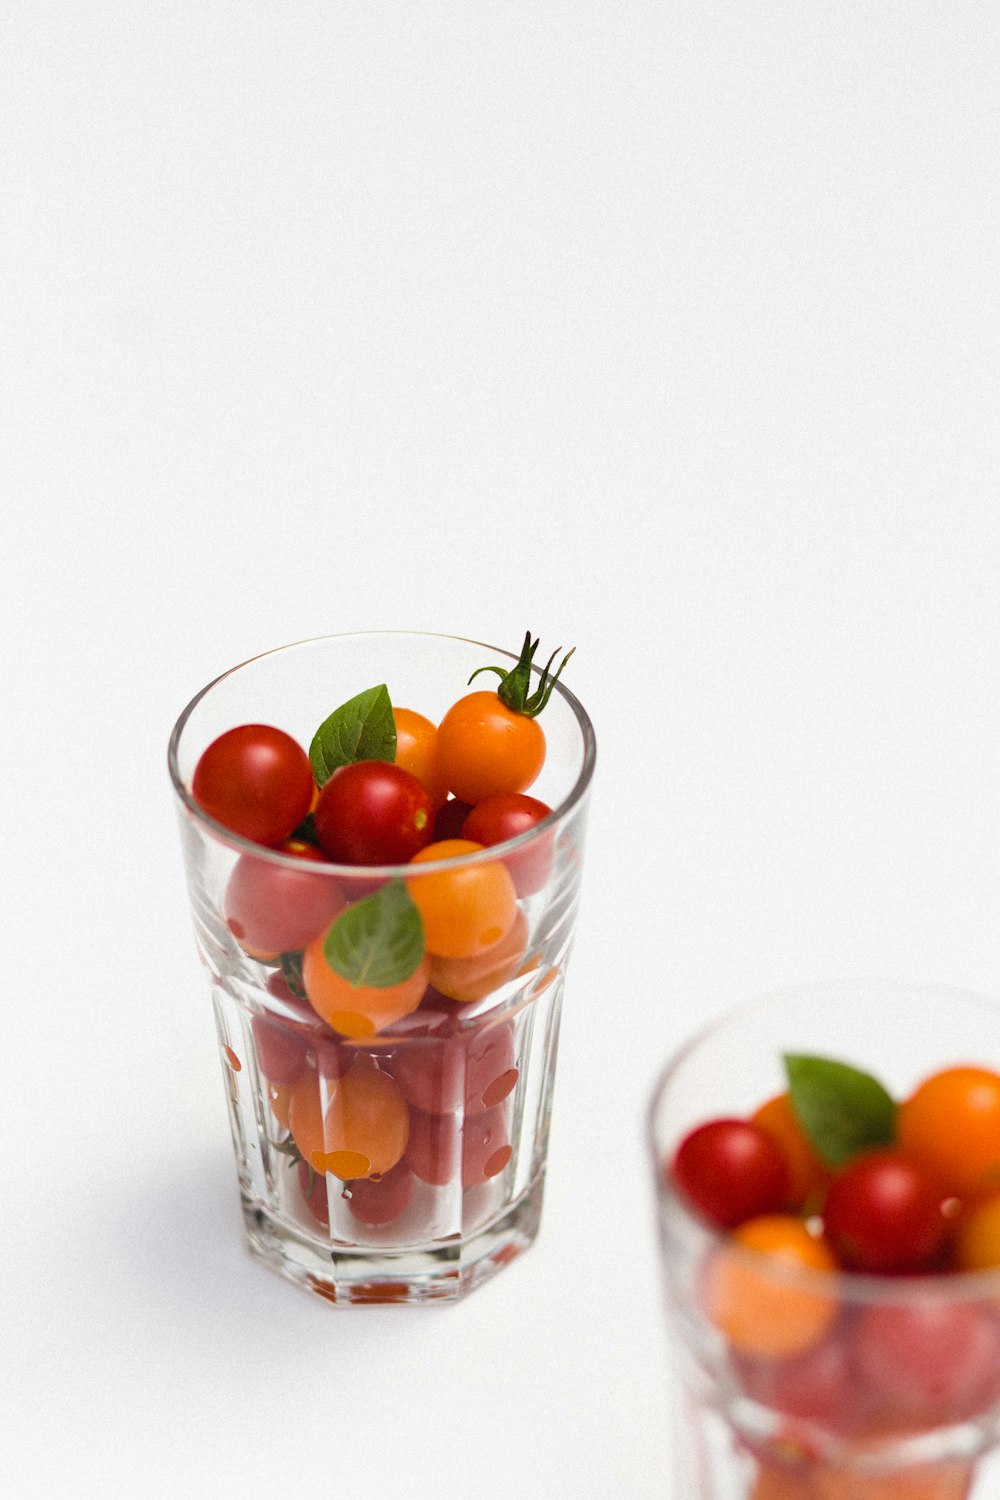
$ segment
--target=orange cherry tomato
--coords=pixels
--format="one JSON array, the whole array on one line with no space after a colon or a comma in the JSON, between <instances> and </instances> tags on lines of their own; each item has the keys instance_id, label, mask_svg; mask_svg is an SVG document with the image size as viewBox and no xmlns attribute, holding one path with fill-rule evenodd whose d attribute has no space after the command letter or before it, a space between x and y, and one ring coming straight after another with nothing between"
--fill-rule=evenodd
<instances>
[{"instance_id":1,"label":"orange cherry tomato","mask_svg":"<svg viewBox=\"0 0 1000 1500\"><path fill-rule=\"evenodd\" d=\"M503 862L491 862L479 864L456 865L453 869L407 878L407 889L422 918L427 953L439 957L461 959L477 958L500 942L514 923L518 908L513 882ZM471 841L456 839L429 844L411 859L410 868L426 863L480 852L484 846Z\"/></svg>"},{"instance_id":2,"label":"orange cherry tomato","mask_svg":"<svg viewBox=\"0 0 1000 1500\"><path fill-rule=\"evenodd\" d=\"M385 1174L403 1158L409 1135L409 1110L395 1082L366 1058L361 1058L338 1083L326 1114L325 1170L345 1180Z\"/></svg>"},{"instance_id":3,"label":"orange cherry tomato","mask_svg":"<svg viewBox=\"0 0 1000 1500\"><path fill-rule=\"evenodd\" d=\"M368 1059L362 1058L339 1081L326 1083L328 1102L324 1111L318 1075L310 1069L292 1088L289 1111L289 1128L302 1157L319 1174L331 1173L345 1181L387 1173L404 1156L409 1135L409 1111L397 1085Z\"/></svg>"},{"instance_id":4,"label":"orange cherry tomato","mask_svg":"<svg viewBox=\"0 0 1000 1500\"><path fill-rule=\"evenodd\" d=\"M535 781L545 761L546 745L544 733L536 719L508 708L493 690L469 693L450 708L439 725L437 739L438 765L450 791L460 800L474 805L497 792L523 792Z\"/></svg>"},{"instance_id":5,"label":"orange cherry tomato","mask_svg":"<svg viewBox=\"0 0 1000 1500\"><path fill-rule=\"evenodd\" d=\"M808 1201L820 1199L827 1185L829 1173L806 1136L793 1110L788 1092L776 1096L759 1107L751 1117L751 1121L765 1131L775 1143L784 1158L789 1174L789 1190L787 1207L791 1210L801 1209Z\"/></svg>"},{"instance_id":6,"label":"orange cherry tomato","mask_svg":"<svg viewBox=\"0 0 1000 1500\"><path fill-rule=\"evenodd\" d=\"M1000 1191L964 1206L953 1229L953 1252L957 1269L975 1271L1000 1267Z\"/></svg>"},{"instance_id":7,"label":"orange cherry tomato","mask_svg":"<svg viewBox=\"0 0 1000 1500\"><path fill-rule=\"evenodd\" d=\"M1000 1189L1000 1074L979 1066L957 1066L942 1070L923 1081L898 1110L896 1130L899 1148L937 1175L943 1188L959 1196L969 1196Z\"/></svg>"},{"instance_id":8,"label":"orange cherry tomato","mask_svg":"<svg viewBox=\"0 0 1000 1500\"><path fill-rule=\"evenodd\" d=\"M969 1462L958 1460L946 1460L941 1462L915 1466L886 1473L872 1473L848 1466L817 1465L812 1476L809 1500L967 1500L975 1470Z\"/></svg>"},{"instance_id":9,"label":"orange cherry tomato","mask_svg":"<svg viewBox=\"0 0 1000 1500\"><path fill-rule=\"evenodd\" d=\"M324 1151L324 1108L320 1077L315 1069L308 1068L290 1088L286 1104L287 1126L300 1153L307 1163L312 1163L314 1155ZM336 1085L334 1081L323 1079L328 1101Z\"/></svg>"},{"instance_id":10,"label":"orange cherry tomato","mask_svg":"<svg viewBox=\"0 0 1000 1500\"><path fill-rule=\"evenodd\" d=\"M808 1473L803 1473L800 1469L761 1461L748 1500L815 1500Z\"/></svg>"},{"instance_id":11,"label":"orange cherry tomato","mask_svg":"<svg viewBox=\"0 0 1000 1500\"><path fill-rule=\"evenodd\" d=\"M268 1083L266 1091L272 1113L279 1126L285 1129L289 1129L289 1113L291 1094L291 1086L278 1084Z\"/></svg>"},{"instance_id":12,"label":"orange cherry tomato","mask_svg":"<svg viewBox=\"0 0 1000 1500\"><path fill-rule=\"evenodd\" d=\"M439 770L437 760L437 728L429 719L412 710L394 707L393 712L396 730L396 744L395 763L417 778L428 793L434 810L442 806L448 795L448 787Z\"/></svg>"},{"instance_id":13,"label":"orange cherry tomato","mask_svg":"<svg viewBox=\"0 0 1000 1500\"><path fill-rule=\"evenodd\" d=\"M381 988L353 984L328 965L324 951L325 933L321 933L307 945L303 955L302 978L307 997L313 1009L333 1030L350 1037L370 1036L417 1009L429 982L429 961L425 955L411 975L397 984Z\"/></svg>"},{"instance_id":14,"label":"orange cherry tomato","mask_svg":"<svg viewBox=\"0 0 1000 1500\"><path fill-rule=\"evenodd\" d=\"M528 924L523 912L518 907L512 925L498 943L472 958L451 958L430 956L430 982L442 995L460 1002L472 1002L485 997L505 983L517 973L526 951Z\"/></svg>"},{"instance_id":15,"label":"orange cherry tomato","mask_svg":"<svg viewBox=\"0 0 1000 1500\"><path fill-rule=\"evenodd\" d=\"M749 1220L734 1230L728 1239L742 1249L757 1252L754 1265L725 1247L716 1251L709 1265L705 1291L707 1315L740 1353L783 1359L802 1352L823 1337L837 1316L836 1282L832 1282L830 1292L797 1284L794 1274L797 1270L836 1271L838 1261L824 1240L812 1235L798 1218L790 1215L765 1215Z\"/></svg>"}]
</instances>

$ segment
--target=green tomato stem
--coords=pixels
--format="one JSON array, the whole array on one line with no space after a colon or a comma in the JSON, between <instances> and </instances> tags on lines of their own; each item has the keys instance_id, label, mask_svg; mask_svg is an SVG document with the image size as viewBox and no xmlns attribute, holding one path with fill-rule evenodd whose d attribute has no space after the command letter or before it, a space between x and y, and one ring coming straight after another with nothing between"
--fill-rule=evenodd
<instances>
[{"instance_id":1,"label":"green tomato stem","mask_svg":"<svg viewBox=\"0 0 1000 1500\"><path fill-rule=\"evenodd\" d=\"M541 638L532 641L529 629L526 634L517 664L509 671L494 665L478 668L468 679L469 683L482 672L493 672L501 679L497 694L502 702L510 709L529 718L536 718L545 707L564 668L575 651L575 646L567 652L555 673L551 672L552 665L562 648L556 648L541 672L540 681L534 693L529 695L533 658Z\"/></svg>"}]
</instances>

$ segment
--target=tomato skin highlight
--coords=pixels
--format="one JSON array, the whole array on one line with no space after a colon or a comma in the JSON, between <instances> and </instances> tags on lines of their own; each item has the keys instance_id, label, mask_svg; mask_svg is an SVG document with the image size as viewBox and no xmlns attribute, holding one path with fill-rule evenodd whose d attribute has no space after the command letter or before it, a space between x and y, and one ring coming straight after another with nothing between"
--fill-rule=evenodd
<instances>
[{"instance_id":1,"label":"tomato skin highlight","mask_svg":"<svg viewBox=\"0 0 1000 1500\"><path fill-rule=\"evenodd\" d=\"M842 1264L852 1269L886 1274L929 1270L944 1242L947 1224L942 1211L943 1195L936 1181L917 1164L895 1150L866 1152L854 1158L830 1183L824 1208L824 1229Z\"/></svg>"},{"instance_id":2,"label":"tomato skin highlight","mask_svg":"<svg viewBox=\"0 0 1000 1500\"><path fill-rule=\"evenodd\" d=\"M322 789L314 813L316 836L324 853L334 863L375 866L407 863L433 836L433 811L429 794L414 775L397 765L380 761L361 761L335 769Z\"/></svg>"},{"instance_id":3,"label":"tomato skin highlight","mask_svg":"<svg viewBox=\"0 0 1000 1500\"><path fill-rule=\"evenodd\" d=\"M255 842L272 847L289 837L311 808L314 788L312 769L304 749L290 736L271 725L247 724L226 731L208 746L197 763L192 783L192 797L203 811L234 833Z\"/></svg>"},{"instance_id":4,"label":"tomato skin highlight","mask_svg":"<svg viewBox=\"0 0 1000 1500\"><path fill-rule=\"evenodd\" d=\"M438 765L448 788L458 800L476 804L497 792L524 792L536 779L544 764L546 749L544 733L537 721L507 708L494 691L478 691L467 695L451 706L438 727Z\"/></svg>"},{"instance_id":5,"label":"tomato skin highlight","mask_svg":"<svg viewBox=\"0 0 1000 1500\"><path fill-rule=\"evenodd\" d=\"M552 813L544 802L521 793L501 793L490 795L471 810L462 827L461 837L489 847L514 838L534 828ZM504 856L504 863L510 874L519 898L540 892L548 881L553 859L553 835L542 834L531 846Z\"/></svg>"},{"instance_id":6,"label":"tomato skin highlight","mask_svg":"<svg viewBox=\"0 0 1000 1500\"><path fill-rule=\"evenodd\" d=\"M707 1122L691 1131L680 1144L674 1158L672 1170L673 1180L688 1199L711 1222L721 1228L732 1228L749 1219L783 1210L788 1197L789 1175L783 1157L769 1135L751 1122L735 1118L721 1118Z\"/></svg>"}]
</instances>

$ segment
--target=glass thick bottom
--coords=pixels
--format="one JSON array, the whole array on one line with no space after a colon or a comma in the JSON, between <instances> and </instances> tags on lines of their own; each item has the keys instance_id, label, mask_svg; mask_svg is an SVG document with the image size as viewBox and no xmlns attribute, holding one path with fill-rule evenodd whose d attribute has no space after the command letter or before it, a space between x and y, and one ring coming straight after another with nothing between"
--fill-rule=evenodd
<instances>
[{"instance_id":1,"label":"glass thick bottom","mask_svg":"<svg viewBox=\"0 0 1000 1500\"><path fill-rule=\"evenodd\" d=\"M243 1194L243 1209L249 1249L258 1260L287 1279L336 1305L407 1304L456 1300L493 1277L534 1242L539 1229L544 1187L544 1169L517 1200L470 1232L415 1246L343 1245L317 1240L297 1225L275 1215L265 1203Z\"/></svg>"},{"instance_id":2,"label":"glass thick bottom","mask_svg":"<svg viewBox=\"0 0 1000 1500\"><path fill-rule=\"evenodd\" d=\"M675 1493L687 1500L994 1500L1000 1493L1000 1456L997 1451L997 1416L992 1411L976 1421L906 1433L888 1433L839 1444L810 1423L790 1423L767 1436L754 1434L713 1407L679 1393L673 1426Z\"/></svg>"}]
</instances>

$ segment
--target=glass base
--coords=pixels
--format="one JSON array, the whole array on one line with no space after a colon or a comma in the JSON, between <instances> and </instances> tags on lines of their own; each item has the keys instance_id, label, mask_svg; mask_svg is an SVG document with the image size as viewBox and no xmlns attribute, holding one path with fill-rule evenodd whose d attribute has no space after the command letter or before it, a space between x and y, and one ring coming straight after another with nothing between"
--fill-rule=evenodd
<instances>
[{"instance_id":1,"label":"glass base","mask_svg":"<svg viewBox=\"0 0 1000 1500\"><path fill-rule=\"evenodd\" d=\"M243 1208L248 1244L253 1255L274 1271L336 1305L403 1304L456 1300L493 1277L533 1243L539 1229L545 1177L542 1172L525 1192L501 1214L470 1233L414 1247L342 1246L315 1239L300 1227L274 1215L264 1203L243 1195Z\"/></svg>"}]
</instances>

